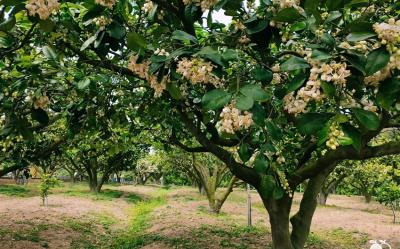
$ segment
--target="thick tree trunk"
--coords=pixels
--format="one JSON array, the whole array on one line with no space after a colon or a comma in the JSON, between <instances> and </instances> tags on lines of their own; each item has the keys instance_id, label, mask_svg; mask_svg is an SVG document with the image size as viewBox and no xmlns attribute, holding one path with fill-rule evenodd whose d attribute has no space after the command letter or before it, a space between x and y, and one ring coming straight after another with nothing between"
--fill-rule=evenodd
<instances>
[{"instance_id":1,"label":"thick tree trunk","mask_svg":"<svg viewBox=\"0 0 400 249\"><path fill-rule=\"evenodd\" d=\"M270 221L272 236L272 249L294 249L291 240L290 236L289 223L289 218L290 210L292 203L292 198L286 195L279 200L275 200L272 198L264 198L260 192L260 195L266 208L268 212Z\"/></svg>"}]
</instances>

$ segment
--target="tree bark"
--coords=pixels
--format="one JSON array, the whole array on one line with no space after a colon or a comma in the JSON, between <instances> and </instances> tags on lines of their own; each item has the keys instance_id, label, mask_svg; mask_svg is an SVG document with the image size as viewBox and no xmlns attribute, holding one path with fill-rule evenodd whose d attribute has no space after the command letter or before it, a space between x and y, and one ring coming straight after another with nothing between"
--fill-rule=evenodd
<instances>
[{"instance_id":1,"label":"tree bark","mask_svg":"<svg viewBox=\"0 0 400 249\"><path fill-rule=\"evenodd\" d=\"M318 204L321 205L326 205L327 200L329 193L326 193L321 187L321 190L318 195Z\"/></svg>"},{"instance_id":2,"label":"tree bark","mask_svg":"<svg viewBox=\"0 0 400 249\"><path fill-rule=\"evenodd\" d=\"M364 192L363 195L365 199L366 204L367 203L370 203L372 199L372 195L370 193L366 192Z\"/></svg>"},{"instance_id":3,"label":"tree bark","mask_svg":"<svg viewBox=\"0 0 400 249\"><path fill-rule=\"evenodd\" d=\"M301 201L299 211L290 219L292 226L291 240L294 248L299 249L303 248L310 232L310 229L313 216L317 206L317 197L320 191L322 185L326 177L326 174L321 174L309 180Z\"/></svg>"},{"instance_id":4,"label":"tree bark","mask_svg":"<svg viewBox=\"0 0 400 249\"><path fill-rule=\"evenodd\" d=\"M266 208L268 212L270 221L272 236L272 249L295 249L292 244L290 236L289 225L289 218L290 210L292 203L292 198L287 195L287 194L279 200L275 200L271 198L264 198L260 192L260 195Z\"/></svg>"}]
</instances>

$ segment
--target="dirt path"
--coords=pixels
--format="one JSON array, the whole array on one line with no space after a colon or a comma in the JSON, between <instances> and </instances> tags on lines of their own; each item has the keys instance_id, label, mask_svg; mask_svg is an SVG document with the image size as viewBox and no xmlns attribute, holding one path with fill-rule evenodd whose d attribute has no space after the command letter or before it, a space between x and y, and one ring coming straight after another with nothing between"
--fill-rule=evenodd
<instances>
[{"instance_id":1,"label":"dirt path","mask_svg":"<svg viewBox=\"0 0 400 249\"><path fill-rule=\"evenodd\" d=\"M87 199L62 195L51 195L49 198L49 207L42 207L40 197L17 198L9 197L0 195L0 218L1 222L0 229L0 248L21 249L37 249L46 247L51 248L69 248L72 241L82 235L72 229L68 228L64 223L76 220L80 221L91 215L102 215L106 214L116 218L120 224L128 220L127 210L130 206L125 201L117 200L113 202L101 201L95 201ZM2 238L1 232L8 234ZM42 237L46 242L40 241Z\"/></svg>"}]
</instances>

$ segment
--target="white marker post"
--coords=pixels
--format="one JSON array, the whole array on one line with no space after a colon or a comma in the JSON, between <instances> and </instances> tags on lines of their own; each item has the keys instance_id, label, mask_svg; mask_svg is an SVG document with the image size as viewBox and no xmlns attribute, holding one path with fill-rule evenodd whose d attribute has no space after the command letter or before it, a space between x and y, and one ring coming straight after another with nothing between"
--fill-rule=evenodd
<instances>
[{"instance_id":1,"label":"white marker post","mask_svg":"<svg viewBox=\"0 0 400 249\"><path fill-rule=\"evenodd\" d=\"M248 227L252 227L252 223L251 206L251 199L250 184L246 184L247 190L247 213Z\"/></svg>"}]
</instances>

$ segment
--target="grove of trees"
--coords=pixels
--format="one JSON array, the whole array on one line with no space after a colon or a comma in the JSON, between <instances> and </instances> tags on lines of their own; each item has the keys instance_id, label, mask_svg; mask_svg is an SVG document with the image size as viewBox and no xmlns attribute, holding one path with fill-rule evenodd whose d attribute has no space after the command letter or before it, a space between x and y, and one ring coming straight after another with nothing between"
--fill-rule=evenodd
<instances>
[{"instance_id":1,"label":"grove of trees","mask_svg":"<svg viewBox=\"0 0 400 249\"><path fill-rule=\"evenodd\" d=\"M258 192L268 213L274 249L304 249L322 186L330 182L331 173L349 161L354 171L350 175L361 182L363 177L356 173L359 167L364 175L366 165L383 170L379 192L374 194L381 202L398 207L399 168L397 163L365 163L365 160L400 154L400 36L399 1L393 0L164 0L0 0L0 157L1 161L0 176L34 163L45 168L56 167L50 162L56 157L63 157L87 174L91 190L100 191L103 183L113 174L140 166L140 159L154 147L188 152L192 176L203 187L214 211L218 212L227 196L215 197L215 191L229 168L227 194L238 180L251 184ZM302 184L306 185L297 214L290 216L294 192ZM216 17L221 15L232 19L231 23L220 23ZM366 176L367 184L373 184L370 176Z\"/></svg>"}]
</instances>

